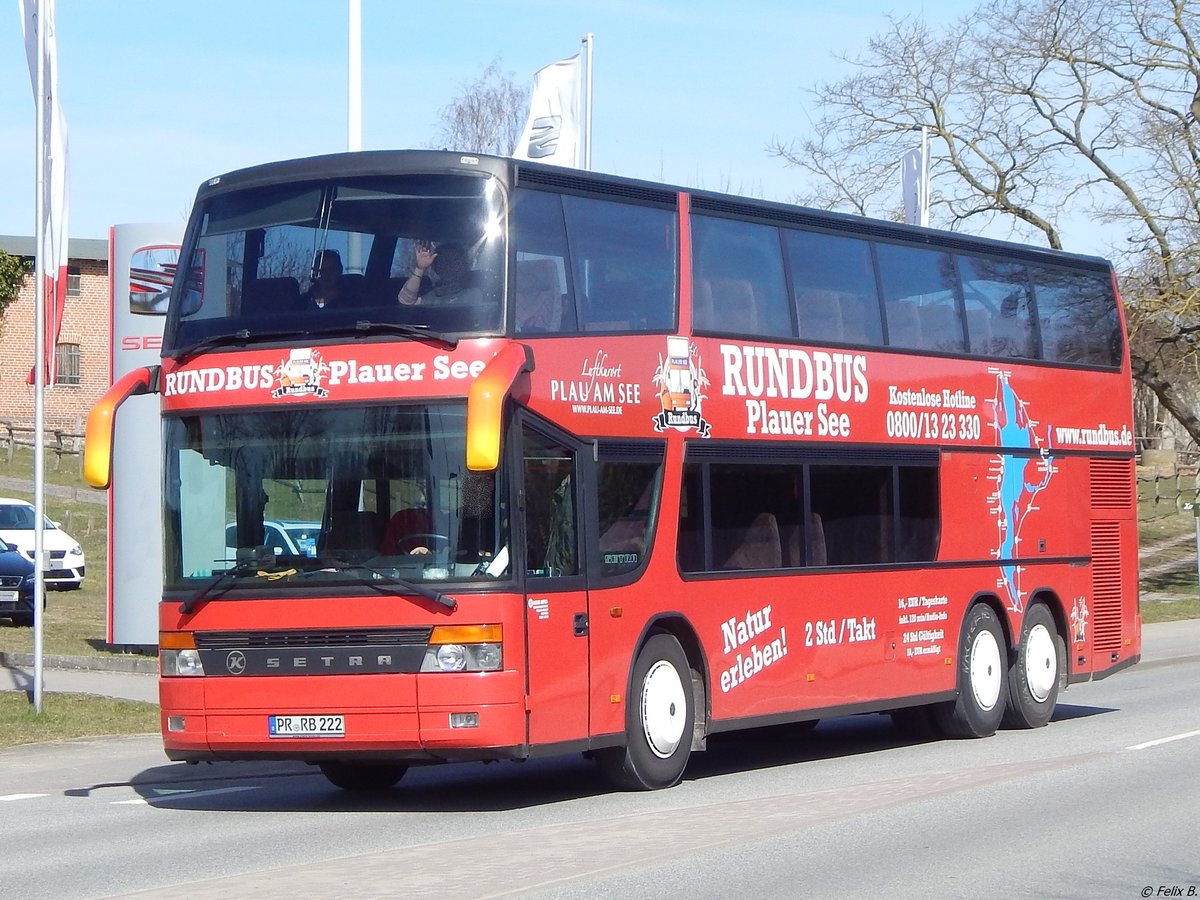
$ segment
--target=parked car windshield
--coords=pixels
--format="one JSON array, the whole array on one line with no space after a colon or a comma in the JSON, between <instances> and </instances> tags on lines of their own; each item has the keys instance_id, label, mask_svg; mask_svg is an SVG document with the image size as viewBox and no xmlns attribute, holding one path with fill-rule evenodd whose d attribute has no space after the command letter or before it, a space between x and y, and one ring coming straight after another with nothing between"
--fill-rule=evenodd
<instances>
[{"instance_id":1,"label":"parked car windshield","mask_svg":"<svg viewBox=\"0 0 1200 900\"><path fill-rule=\"evenodd\" d=\"M23 502L15 501L0 502L0 530L34 530L36 521L36 512L34 507ZM44 529L53 530L57 527L47 516L44 520Z\"/></svg>"}]
</instances>

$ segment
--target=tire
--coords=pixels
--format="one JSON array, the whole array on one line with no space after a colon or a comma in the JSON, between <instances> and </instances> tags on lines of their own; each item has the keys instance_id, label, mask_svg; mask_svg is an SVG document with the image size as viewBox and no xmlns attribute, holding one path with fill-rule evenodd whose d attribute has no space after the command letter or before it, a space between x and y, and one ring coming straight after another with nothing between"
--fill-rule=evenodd
<instances>
[{"instance_id":1,"label":"tire","mask_svg":"<svg viewBox=\"0 0 1200 900\"><path fill-rule=\"evenodd\" d=\"M1007 654L1003 633L995 612L987 604L979 603L970 608L964 621L959 650L957 683L958 697L955 701L936 705L933 710L934 721L945 735L952 737L974 738L990 736L997 730L1003 718L1007 696L1006 684Z\"/></svg>"},{"instance_id":2,"label":"tire","mask_svg":"<svg viewBox=\"0 0 1200 900\"><path fill-rule=\"evenodd\" d=\"M679 642L671 635L659 632L650 636L637 655L633 666L626 712L626 746L601 750L597 755L603 774L614 786L626 790L654 790L673 786L680 781L690 754L696 713L691 668Z\"/></svg>"},{"instance_id":3,"label":"tire","mask_svg":"<svg viewBox=\"0 0 1200 900\"><path fill-rule=\"evenodd\" d=\"M1048 608L1040 603L1029 607L1024 618L1020 643L1007 677L1008 702L1003 721L1004 727L1028 729L1042 727L1048 723L1054 711L1065 665L1065 645Z\"/></svg>"},{"instance_id":4,"label":"tire","mask_svg":"<svg viewBox=\"0 0 1200 900\"><path fill-rule=\"evenodd\" d=\"M381 791L392 787L403 777L409 766L403 763L351 763L340 761L326 761L318 764L322 773L333 785L344 790L358 792Z\"/></svg>"}]
</instances>

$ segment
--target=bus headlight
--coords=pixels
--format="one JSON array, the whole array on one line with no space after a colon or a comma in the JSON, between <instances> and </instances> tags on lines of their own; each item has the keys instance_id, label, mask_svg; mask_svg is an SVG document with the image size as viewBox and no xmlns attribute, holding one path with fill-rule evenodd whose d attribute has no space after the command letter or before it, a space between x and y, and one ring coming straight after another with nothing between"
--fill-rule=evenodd
<instances>
[{"instance_id":1,"label":"bus headlight","mask_svg":"<svg viewBox=\"0 0 1200 900\"><path fill-rule=\"evenodd\" d=\"M205 674L198 649L160 649L160 668L162 676L201 676Z\"/></svg>"},{"instance_id":2,"label":"bus headlight","mask_svg":"<svg viewBox=\"0 0 1200 900\"><path fill-rule=\"evenodd\" d=\"M501 670L503 665L502 642L502 625L469 625L465 626L437 626L433 629L420 672L480 672Z\"/></svg>"},{"instance_id":3,"label":"bus headlight","mask_svg":"<svg viewBox=\"0 0 1200 900\"><path fill-rule=\"evenodd\" d=\"M457 644L446 644L435 648L434 657L439 670L454 672L466 670L468 656L466 646Z\"/></svg>"},{"instance_id":4,"label":"bus headlight","mask_svg":"<svg viewBox=\"0 0 1200 900\"><path fill-rule=\"evenodd\" d=\"M502 669L502 652L501 645L497 643L482 643L478 644L445 644L427 648L420 672L473 672L496 671Z\"/></svg>"}]
</instances>

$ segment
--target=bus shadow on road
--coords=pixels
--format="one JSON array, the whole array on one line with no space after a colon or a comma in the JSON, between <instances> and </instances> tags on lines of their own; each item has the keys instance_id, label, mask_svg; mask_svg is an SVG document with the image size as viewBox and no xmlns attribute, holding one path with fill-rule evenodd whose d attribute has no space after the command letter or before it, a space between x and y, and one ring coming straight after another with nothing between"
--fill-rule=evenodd
<instances>
[{"instance_id":1,"label":"bus shadow on road","mask_svg":"<svg viewBox=\"0 0 1200 900\"><path fill-rule=\"evenodd\" d=\"M368 792L345 791L330 784L316 767L293 762L273 764L218 763L199 767L174 764L143 770L128 783L151 806L182 811L277 812L374 812L452 813L504 811L541 806L611 793L613 789L603 780L596 765L578 754L564 756L510 763L469 762L413 766L394 788Z\"/></svg>"},{"instance_id":2,"label":"bus shadow on road","mask_svg":"<svg viewBox=\"0 0 1200 900\"><path fill-rule=\"evenodd\" d=\"M1120 711L1115 708L1065 704L1059 702L1051 719L1051 723L1091 717Z\"/></svg>"},{"instance_id":3,"label":"bus shadow on road","mask_svg":"<svg viewBox=\"0 0 1200 900\"><path fill-rule=\"evenodd\" d=\"M413 767L394 788L371 792L346 792L328 783L317 768L295 762L217 763L198 766L171 764L144 770L128 783L149 805L181 812L198 811L329 813L365 812L432 813L496 812L552 805L614 793L594 763L578 754L513 763L455 763ZM684 776L686 782L837 758L846 758L950 740L933 734L915 735L898 729L887 714L866 714L822 721L819 725L779 725L709 735L706 752L693 754ZM1119 711L1108 707L1059 704L1052 721L1059 722L1088 718Z\"/></svg>"}]
</instances>

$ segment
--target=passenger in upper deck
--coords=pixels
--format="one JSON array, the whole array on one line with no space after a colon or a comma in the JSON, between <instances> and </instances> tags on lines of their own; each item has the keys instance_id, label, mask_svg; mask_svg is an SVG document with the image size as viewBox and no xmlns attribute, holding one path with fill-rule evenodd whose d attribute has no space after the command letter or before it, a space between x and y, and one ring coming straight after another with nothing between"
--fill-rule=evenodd
<instances>
[{"instance_id":1,"label":"passenger in upper deck","mask_svg":"<svg viewBox=\"0 0 1200 900\"><path fill-rule=\"evenodd\" d=\"M443 243L435 249L431 242L424 241L418 243L415 253L414 265L397 296L402 305L421 305L480 304L483 299L482 291L470 282L472 272L466 251L461 245L453 243ZM435 279L435 287L421 294L422 279L430 268Z\"/></svg>"},{"instance_id":2,"label":"passenger in upper deck","mask_svg":"<svg viewBox=\"0 0 1200 900\"><path fill-rule=\"evenodd\" d=\"M341 305L348 305L354 301L348 282L344 277L341 257L336 250L327 249L319 252L314 259L311 285L301 296L301 309L311 309L314 305L319 308L325 308L328 304Z\"/></svg>"}]
</instances>

